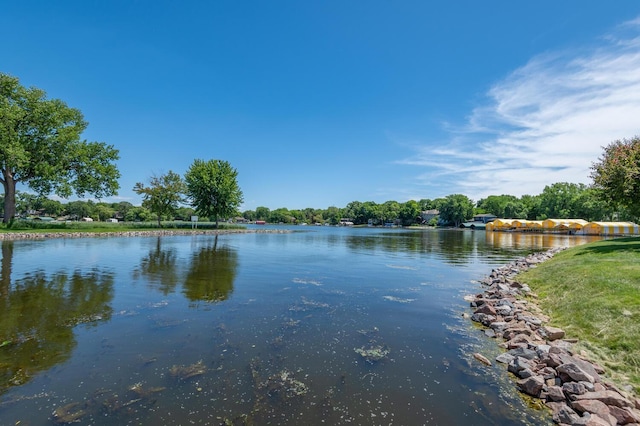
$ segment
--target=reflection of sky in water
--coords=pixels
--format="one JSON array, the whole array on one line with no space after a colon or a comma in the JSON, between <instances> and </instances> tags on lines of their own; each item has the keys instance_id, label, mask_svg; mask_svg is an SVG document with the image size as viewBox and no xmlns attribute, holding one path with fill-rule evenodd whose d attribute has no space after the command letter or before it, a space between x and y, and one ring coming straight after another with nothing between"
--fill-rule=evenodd
<instances>
[{"instance_id":1,"label":"reflection of sky in water","mask_svg":"<svg viewBox=\"0 0 640 426\"><path fill-rule=\"evenodd\" d=\"M461 294L479 290L471 280L480 278L496 266L518 255L552 246L586 242L575 237L547 238L543 236L491 235L482 232L381 230L309 227L306 233L147 238L113 238L14 242L9 256L12 286L33 270L43 270L46 276L99 273L108 276L114 291L109 296L110 317L95 321L90 310L100 307L86 302L86 314L73 329L75 343L65 359L43 371L34 371L25 385L12 387L0 399L0 424L51 425L54 410L58 420L79 420L88 424L219 424L225 421L283 424L511 424L522 417L531 424L546 424L548 419L541 420L520 401L501 366L483 367L469 357L473 351L498 352L495 343L477 337L477 331L459 315L467 309Z\"/></svg>"}]
</instances>

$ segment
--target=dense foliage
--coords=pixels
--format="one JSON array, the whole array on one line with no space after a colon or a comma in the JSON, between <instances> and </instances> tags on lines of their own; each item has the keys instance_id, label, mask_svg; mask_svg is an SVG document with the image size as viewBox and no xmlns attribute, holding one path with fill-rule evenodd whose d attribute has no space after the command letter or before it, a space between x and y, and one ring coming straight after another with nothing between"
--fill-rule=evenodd
<instances>
[{"instance_id":1,"label":"dense foliage","mask_svg":"<svg viewBox=\"0 0 640 426\"><path fill-rule=\"evenodd\" d=\"M597 162L592 165L592 172L591 176L594 181L594 187L598 192L600 198L613 205L624 207L637 216L640 216L640 137L637 136L631 139L616 140L604 148L604 152Z\"/></svg>"},{"instance_id":2,"label":"dense foliage","mask_svg":"<svg viewBox=\"0 0 640 426\"><path fill-rule=\"evenodd\" d=\"M179 207L180 203L184 201L185 184L181 176L173 171L167 173L159 176L151 176L149 186L145 186L143 183L139 182L134 186L134 191L138 194L143 196L142 206L147 208L156 215L159 227L163 217L174 216Z\"/></svg>"},{"instance_id":3,"label":"dense foliage","mask_svg":"<svg viewBox=\"0 0 640 426\"><path fill-rule=\"evenodd\" d=\"M462 223L473 216L474 210L473 202L467 197L461 194L454 194L446 197L444 202L440 205L440 216L441 220L447 223L452 224L457 227Z\"/></svg>"},{"instance_id":4,"label":"dense foliage","mask_svg":"<svg viewBox=\"0 0 640 426\"><path fill-rule=\"evenodd\" d=\"M97 142L88 142L79 138L87 126L80 111L69 107L63 101L56 99L47 99L44 91L36 88L24 88L16 78L0 72L0 181L4 188L3 213L3 222L10 222L16 212L16 183L22 183L38 194L47 195L52 193L65 198L75 193L82 197L86 194L91 194L99 198L117 193L119 173L114 163L119 157L118 151L112 146Z\"/></svg>"},{"instance_id":5,"label":"dense foliage","mask_svg":"<svg viewBox=\"0 0 640 426\"><path fill-rule=\"evenodd\" d=\"M638 220L627 208L614 209L599 197L598 191L585 185L561 182L547 186L541 194L518 197L511 195L492 195L478 201L474 208L472 200L460 194L434 199L410 200L404 203L389 201L381 204L370 201L352 201L342 208L334 206L323 209L314 208L290 209L283 207L274 210L261 206L241 213L233 209L218 217L226 220L242 215L246 221L262 220L271 223L298 224L304 223L339 224L341 219L348 219L356 225L369 224L379 226L386 224L409 226L414 224L431 225L455 225L479 213L490 213L498 217L535 219L542 220L548 218L582 218L590 221L599 220ZM16 202L18 213L23 216L41 216L64 217L73 221L88 217L103 221L109 218L116 218L120 221L141 222L157 219L157 212L152 211L149 204L135 206L128 202L110 203L87 201L73 201L66 203L17 191ZM180 205L174 211L162 213L162 220L188 220L196 211L191 207ZM426 219L422 212L439 211L438 218ZM215 222L215 216L205 218Z\"/></svg>"},{"instance_id":6,"label":"dense foliage","mask_svg":"<svg viewBox=\"0 0 640 426\"><path fill-rule=\"evenodd\" d=\"M195 208L197 213L206 217L214 217L217 225L220 217L225 218L233 216L243 201L243 195L237 181L237 171L227 161L219 160L211 160L207 161L196 159L185 174L186 188L187 194L191 201L191 205Z\"/></svg>"}]
</instances>

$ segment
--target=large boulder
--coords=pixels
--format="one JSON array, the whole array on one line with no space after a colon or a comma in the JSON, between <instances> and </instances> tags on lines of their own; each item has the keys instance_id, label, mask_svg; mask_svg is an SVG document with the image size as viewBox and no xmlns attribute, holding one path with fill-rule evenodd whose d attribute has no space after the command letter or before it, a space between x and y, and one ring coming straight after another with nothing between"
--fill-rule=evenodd
<instances>
[{"instance_id":1,"label":"large boulder","mask_svg":"<svg viewBox=\"0 0 640 426\"><path fill-rule=\"evenodd\" d=\"M493 316L495 317L497 314L495 309L492 305L488 303L484 303L478 308L474 311L474 314L478 314L480 313Z\"/></svg>"},{"instance_id":2,"label":"large boulder","mask_svg":"<svg viewBox=\"0 0 640 426\"><path fill-rule=\"evenodd\" d=\"M558 424L573 425L580 420L580 416L571 408L567 404L563 402L552 402L546 404L552 409L553 415L553 421Z\"/></svg>"},{"instance_id":3,"label":"large boulder","mask_svg":"<svg viewBox=\"0 0 640 426\"><path fill-rule=\"evenodd\" d=\"M576 412L583 413L587 412L591 414L594 414L603 419L607 421L607 424L611 424L615 425L617 422L615 418L611 414L608 406L602 402L597 400L581 400L572 402L571 406Z\"/></svg>"},{"instance_id":4,"label":"large boulder","mask_svg":"<svg viewBox=\"0 0 640 426\"><path fill-rule=\"evenodd\" d=\"M597 400L611 406L616 406L622 408L627 407L631 407L632 403L627 399L620 394L614 391L608 390L603 390L601 391L587 392L583 394L579 395L575 395L574 399L577 401L584 400Z\"/></svg>"},{"instance_id":5,"label":"large boulder","mask_svg":"<svg viewBox=\"0 0 640 426\"><path fill-rule=\"evenodd\" d=\"M595 383L595 378L582 369L577 364L573 363L559 365L556 369L562 379L562 374L566 374L572 381L581 382L581 381L586 382ZM571 381L569 380L562 380L565 381Z\"/></svg>"},{"instance_id":6,"label":"large boulder","mask_svg":"<svg viewBox=\"0 0 640 426\"><path fill-rule=\"evenodd\" d=\"M626 407L622 408L615 406L609 406L610 413L616 420L618 424L623 425L631 424L636 423L640 423L640 411L637 410L630 407Z\"/></svg>"},{"instance_id":7,"label":"large boulder","mask_svg":"<svg viewBox=\"0 0 640 426\"><path fill-rule=\"evenodd\" d=\"M587 390L584 384L583 383L573 382L567 382L562 385L562 387L563 391L571 397L571 395L581 395L587 392Z\"/></svg>"},{"instance_id":8,"label":"large boulder","mask_svg":"<svg viewBox=\"0 0 640 426\"><path fill-rule=\"evenodd\" d=\"M562 329L554 327L549 326L545 326L541 328L544 335L549 341L553 341L561 339L565 337L565 333Z\"/></svg>"},{"instance_id":9,"label":"large boulder","mask_svg":"<svg viewBox=\"0 0 640 426\"><path fill-rule=\"evenodd\" d=\"M517 384L520 390L525 393L532 396L537 397L539 396L545 384L544 379L539 376L531 376L531 377L524 379L518 381Z\"/></svg>"},{"instance_id":10,"label":"large boulder","mask_svg":"<svg viewBox=\"0 0 640 426\"><path fill-rule=\"evenodd\" d=\"M566 397L564 393L562 388L558 386L549 386L547 390L547 400L557 402L566 400Z\"/></svg>"}]
</instances>

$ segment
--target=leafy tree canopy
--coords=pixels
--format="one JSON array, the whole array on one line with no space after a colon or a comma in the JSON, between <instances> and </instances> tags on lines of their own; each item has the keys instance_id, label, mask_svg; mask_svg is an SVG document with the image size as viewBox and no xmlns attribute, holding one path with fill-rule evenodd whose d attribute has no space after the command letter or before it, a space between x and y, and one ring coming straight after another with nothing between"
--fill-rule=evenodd
<instances>
[{"instance_id":1,"label":"leafy tree canopy","mask_svg":"<svg viewBox=\"0 0 640 426\"><path fill-rule=\"evenodd\" d=\"M522 218L522 204L518 198L512 195L506 195L491 195L484 199L478 200L477 205L478 209L486 213L489 213L501 218Z\"/></svg>"},{"instance_id":2,"label":"leafy tree canopy","mask_svg":"<svg viewBox=\"0 0 640 426\"><path fill-rule=\"evenodd\" d=\"M119 173L114 163L119 158L118 151L111 146L103 143L80 140L80 136L87 126L80 111L69 107L62 101L57 99L47 99L44 91L36 88L26 88L21 85L19 79L0 72L0 180L4 189L4 221L9 222L15 215L16 184L20 182L40 195L46 195L53 193L65 198L71 196L74 191L79 197L89 193L99 198L117 193Z\"/></svg>"},{"instance_id":3,"label":"leafy tree canopy","mask_svg":"<svg viewBox=\"0 0 640 426\"><path fill-rule=\"evenodd\" d=\"M446 196L439 208L441 220L445 222L450 223L457 227L466 220L471 218L473 215L474 203L466 196L462 194L454 194Z\"/></svg>"},{"instance_id":4,"label":"leafy tree canopy","mask_svg":"<svg viewBox=\"0 0 640 426\"><path fill-rule=\"evenodd\" d=\"M591 178L592 178L599 197L603 200L615 207L623 207L629 209L635 216L640 216L640 137L636 136L631 139L616 140L604 148L604 152L592 166Z\"/></svg>"},{"instance_id":5,"label":"leafy tree canopy","mask_svg":"<svg viewBox=\"0 0 640 426\"><path fill-rule=\"evenodd\" d=\"M219 160L211 160L207 161L196 159L185 174L185 178L188 196L191 200L192 205L200 215L208 217L215 217L216 227L220 217L229 217L235 215L243 200L243 195L237 181L237 171L227 161Z\"/></svg>"},{"instance_id":6,"label":"leafy tree canopy","mask_svg":"<svg viewBox=\"0 0 640 426\"><path fill-rule=\"evenodd\" d=\"M135 184L134 191L138 194L143 196L142 206L147 208L157 216L158 225L161 227L161 221L163 216L174 216L180 204L184 200L185 184L180 175L170 170L168 173L158 176L151 176L148 187L139 182Z\"/></svg>"}]
</instances>

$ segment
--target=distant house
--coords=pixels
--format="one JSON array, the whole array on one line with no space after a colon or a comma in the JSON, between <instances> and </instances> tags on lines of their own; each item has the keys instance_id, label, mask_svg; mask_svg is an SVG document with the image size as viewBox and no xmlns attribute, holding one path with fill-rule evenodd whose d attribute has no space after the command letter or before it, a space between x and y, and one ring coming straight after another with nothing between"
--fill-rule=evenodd
<instances>
[{"instance_id":1,"label":"distant house","mask_svg":"<svg viewBox=\"0 0 640 426\"><path fill-rule=\"evenodd\" d=\"M44 216L39 216L32 219L35 221L47 222L51 222L55 221L55 218Z\"/></svg>"},{"instance_id":2,"label":"distant house","mask_svg":"<svg viewBox=\"0 0 640 426\"><path fill-rule=\"evenodd\" d=\"M494 221L498 217L492 214L477 214L479 215L474 215L473 220L473 222L481 222L485 224Z\"/></svg>"},{"instance_id":3,"label":"distant house","mask_svg":"<svg viewBox=\"0 0 640 426\"><path fill-rule=\"evenodd\" d=\"M81 220L81 221L86 222L93 222L93 219L89 217L83 217Z\"/></svg>"},{"instance_id":4,"label":"distant house","mask_svg":"<svg viewBox=\"0 0 640 426\"><path fill-rule=\"evenodd\" d=\"M433 219L433 218L438 217L440 213L439 210L435 209L430 209L432 210L426 210L421 212L420 216L422 220L422 223L427 223Z\"/></svg>"},{"instance_id":5,"label":"distant house","mask_svg":"<svg viewBox=\"0 0 640 426\"><path fill-rule=\"evenodd\" d=\"M492 222L498 218L492 214L479 214L473 216L473 220L469 222L465 222L460 225L461 228L467 228L477 230L482 230L486 229L487 224Z\"/></svg>"},{"instance_id":6,"label":"distant house","mask_svg":"<svg viewBox=\"0 0 640 426\"><path fill-rule=\"evenodd\" d=\"M105 221L107 222L112 223L118 223L118 219L114 218L109 218Z\"/></svg>"}]
</instances>

